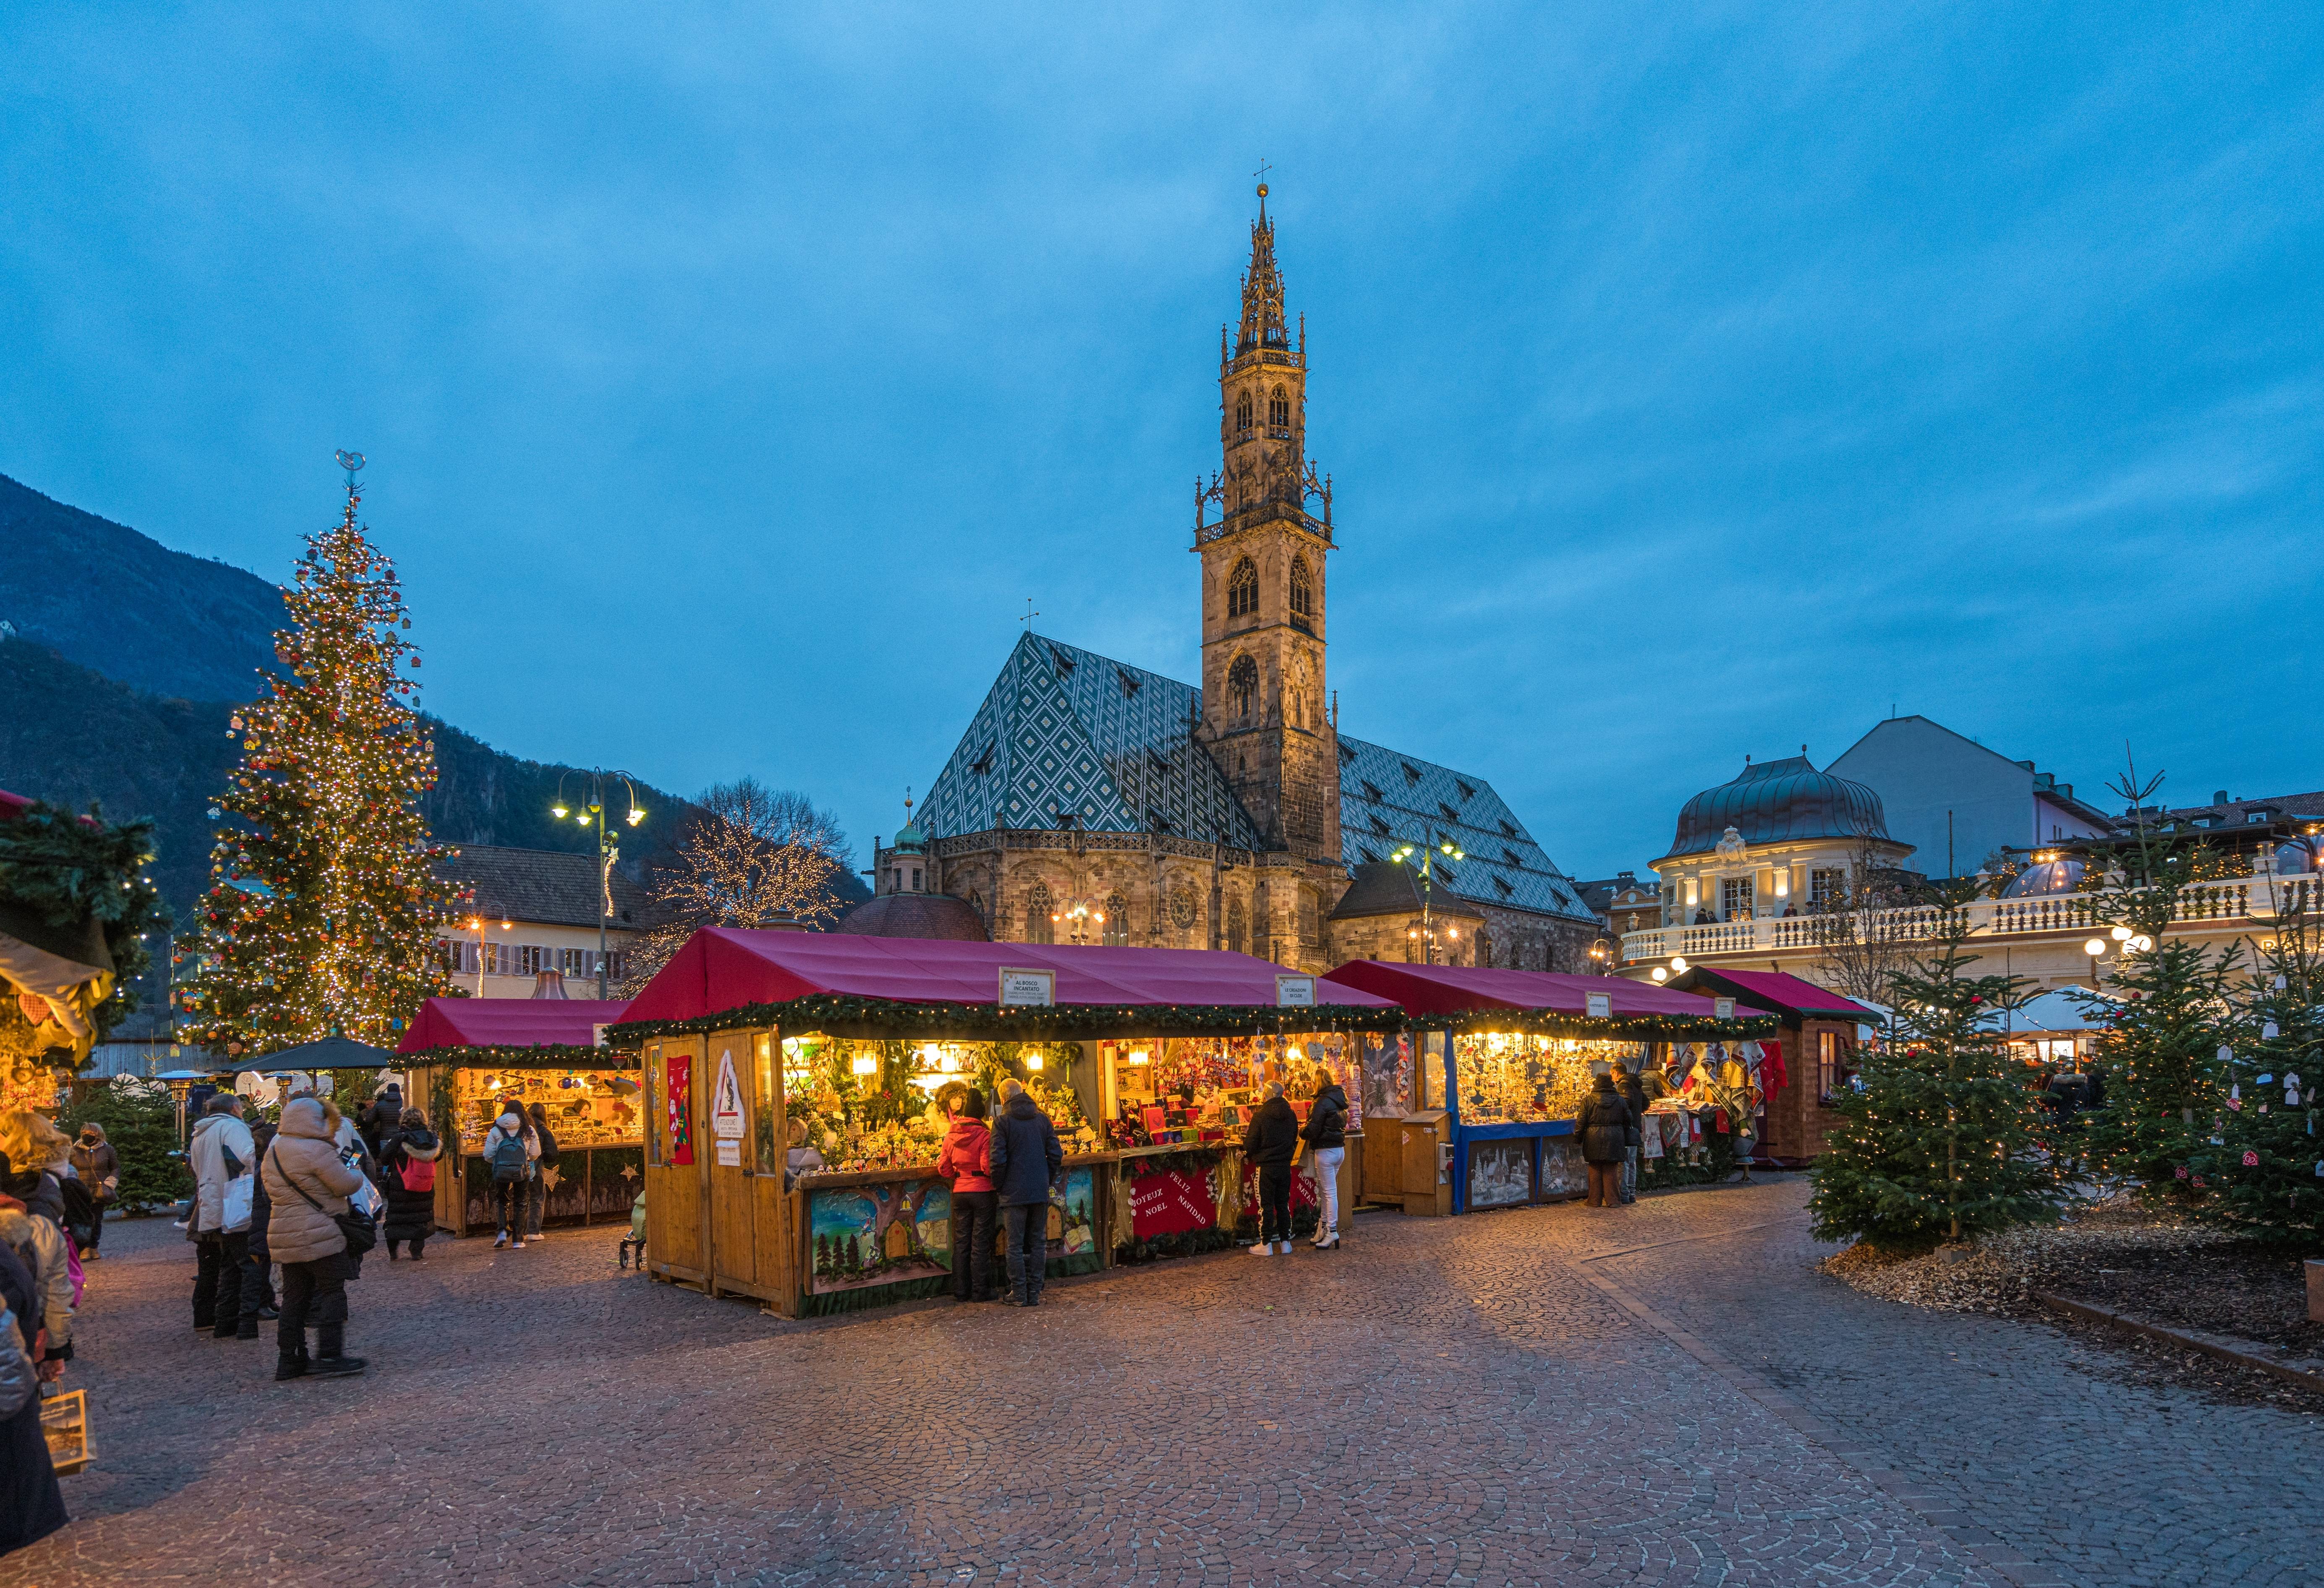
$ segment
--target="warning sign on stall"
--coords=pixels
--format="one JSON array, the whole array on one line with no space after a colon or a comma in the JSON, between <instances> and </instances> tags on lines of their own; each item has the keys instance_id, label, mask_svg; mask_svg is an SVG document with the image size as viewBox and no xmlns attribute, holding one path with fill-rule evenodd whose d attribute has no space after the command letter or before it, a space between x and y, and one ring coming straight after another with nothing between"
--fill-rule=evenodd
<instances>
[{"instance_id":1,"label":"warning sign on stall","mask_svg":"<svg viewBox=\"0 0 2324 1588\"><path fill-rule=\"evenodd\" d=\"M745 1132L743 1105L732 1052L731 1048L722 1050L719 1071L713 1100L712 1121L714 1137L723 1141L742 1140Z\"/></svg>"}]
</instances>

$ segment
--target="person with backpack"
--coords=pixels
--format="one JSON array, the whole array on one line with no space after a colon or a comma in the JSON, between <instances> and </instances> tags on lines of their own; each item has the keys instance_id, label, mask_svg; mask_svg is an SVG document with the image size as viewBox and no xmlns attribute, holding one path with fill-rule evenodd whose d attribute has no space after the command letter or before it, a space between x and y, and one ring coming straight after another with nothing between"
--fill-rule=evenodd
<instances>
[{"instance_id":1,"label":"person with backpack","mask_svg":"<svg viewBox=\"0 0 2324 1588\"><path fill-rule=\"evenodd\" d=\"M986 1163L991 1133L985 1120L987 1110L982 1093L970 1088L954 1102L937 1161L936 1174L951 1182L951 1245L954 1301L989 1303L998 1299L991 1275L997 1197Z\"/></svg>"},{"instance_id":2,"label":"person with backpack","mask_svg":"<svg viewBox=\"0 0 2324 1588\"><path fill-rule=\"evenodd\" d=\"M1064 1152L1053 1125L1019 1083L1012 1079L1003 1082L1004 1103L999 1121L990 1130L986 1156L987 1172L995 1187L1005 1227L1009 1293L1002 1297L1006 1305L1037 1306L1045 1285L1049 1193L1062 1173Z\"/></svg>"},{"instance_id":3,"label":"person with backpack","mask_svg":"<svg viewBox=\"0 0 2324 1588\"><path fill-rule=\"evenodd\" d=\"M35 1302L26 1317L42 1333L42 1347L37 1364L40 1378L52 1381L61 1378L73 1354L73 1321L79 1297L69 1270L71 1243L54 1222L32 1213L14 1196L0 1196L0 1243L14 1251L33 1279Z\"/></svg>"},{"instance_id":4,"label":"person with backpack","mask_svg":"<svg viewBox=\"0 0 2324 1588\"><path fill-rule=\"evenodd\" d=\"M260 1168L270 1205L268 1244L283 1274L275 1380L360 1373L365 1361L344 1355L347 1281L356 1274L355 1238L366 1248L372 1239L368 1223L352 1212L349 1198L362 1188L364 1177L346 1160L336 1139L341 1118L333 1103L304 1094L284 1104L279 1129ZM316 1330L317 1348L311 1360L307 1348L306 1329Z\"/></svg>"},{"instance_id":5,"label":"person with backpack","mask_svg":"<svg viewBox=\"0 0 2324 1588\"><path fill-rule=\"evenodd\" d=\"M388 1081L380 1087L370 1104L360 1111L360 1132L374 1160L379 1160L387 1139L400 1130L404 1103L400 1087L394 1081Z\"/></svg>"},{"instance_id":6,"label":"person with backpack","mask_svg":"<svg viewBox=\"0 0 2324 1588\"><path fill-rule=\"evenodd\" d=\"M490 1173L498 1228L493 1248L524 1248L534 1164L540 1154L540 1140L520 1103L512 1097L485 1135L481 1154Z\"/></svg>"},{"instance_id":7,"label":"person with backpack","mask_svg":"<svg viewBox=\"0 0 2324 1588\"><path fill-rule=\"evenodd\" d=\"M98 1260L105 1209L118 1198L119 1159L117 1151L109 1141L101 1124L88 1120L82 1124L78 1141L70 1149L70 1164L88 1191L93 1205L89 1232L80 1253L84 1261Z\"/></svg>"},{"instance_id":8,"label":"person with backpack","mask_svg":"<svg viewBox=\"0 0 2324 1588\"><path fill-rule=\"evenodd\" d=\"M1292 1250L1291 1209L1292 1164L1299 1147L1300 1125L1296 1114L1284 1096L1281 1083L1268 1083L1264 1102L1254 1112L1243 1142L1246 1161L1257 1168L1261 1213L1260 1241L1249 1250L1254 1255L1289 1255Z\"/></svg>"},{"instance_id":9,"label":"person with backpack","mask_svg":"<svg viewBox=\"0 0 2324 1588\"><path fill-rule=\"evenodd\" d=\"M24 1547L64 1527L69 1519L42 1424L37 1366L44 1347L39 1288L33 1276L14 1251L0 1243L0 1556Z\"/></svg>"},{"instance_id":10,"label":"person with backpack","mask_svg":"<svg viewBox=\"0 0 2324 1588\"><path fill-rule=\"evenodd\" d=\"M536 1101L530 1105L529 1114L539 1145L534 1182L531 1186L528 1225L530 1240L542 1240L542 1220L549 1186L549 1173L558 1166L559 1149L548 1119L545 1103Z\"/></svg>"},{"instance_id":11,"label":"person with backpack","mask_svg":"<svg viewBox=\"0 0 2324 1588\"><path fill-rule=\"evenodd\" d=\"M432 1233L436 1185L443 1143L429 1127L426 1113L416 1106L402 1110L397 1129L383 1139L381 1163L385 1182L386 1214L382 1235L391 1261L397 1260L399 1243L407 1244L412 1261L424 1260L423 1245Z\"/></svg>"},{"instance_id":12,"label":"person with backpack","mask_svg":"<svg viewBox=\"0 0 2324 1588\"><path fill-rule=\"evenodd\" d=\"M1345 1157L1345 1127L1348 1115L1348 1099L1342 1087L1330 1080L1316 1093L1301 1135L1310 1152L1322 1204L1317 1230L1310 1244L1317 1251L1336 1250L1340 1246L1338 1174Z\"/></svg>"}]
</instances>

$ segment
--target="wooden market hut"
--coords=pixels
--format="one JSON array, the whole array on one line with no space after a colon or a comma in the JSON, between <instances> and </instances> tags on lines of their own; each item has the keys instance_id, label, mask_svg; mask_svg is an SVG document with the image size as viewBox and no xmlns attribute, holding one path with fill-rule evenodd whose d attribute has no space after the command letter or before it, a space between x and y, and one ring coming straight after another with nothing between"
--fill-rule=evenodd
<instances>
[{"instance_id":1,"label":"wooden market hut","mask_svg":"<svg viewBox=\"0 0 2324 1588\"><path fill-rule=\"evenodd\" d=\"M697 932L640 994L610 1040L641 1051L648 1097L646 1269L662 1279L763 1299L788 1316L844 1311L936 1293L951 1282L949 1186L933 1175L935 1139L925 1120L947 1086L1018 1079L1058 1119L1069 1156L1050 1224L1052 1273L1108 1265L1119 1251L1137 1251L1141 1208L1233 1231L1244 1206L1239 1131L1130 1150L1093 1127L1111 1118L1112 1063L1151 1068L1157 1048L1173 1040L1233 1044L1274 1063L1314 1035L1392 1030L1402 1016L1387 1000L1228 952L910 939L715 928ZM834 1142L842 1128L848 1146L839 1163L788 1159L795 1133L807 1147Z\"/></svg>"},{"instance_id":2,"label":"wooden market hut","mask_svg":"<svg viewBox=\"0 0 2324 1588\"><path fill-rule=\"evenodd\" d=\"M1366 1159L1363 1196L1415 1214L1441 1214L1566 1199L1585 1194L1587 1181L1573 1138L1573 1109L1590 1085L1589 1065L1674 1040L1738 1040L1771 1034L1775 1023L1764 1019L1721 1019L1711 999L1613 977L1378 961L1355 961L1329 972L1326 981L1393 999L1404 1007L1413 1028L1416 1061L1397 1153L1376 1150ZM1387 1108L1374 1101L1375 1136L1384 1140Z\"/></svg>"},{"instance_id":3,"label":"wooden market hut","mask_svg":"<svg viewBox=\"0 0 2324 1588\"><path fill-rule=\"evenodd\" d=\"M437 1180L437 1224L454 1235L494 1228L490 1175L479 1153L491 1120L508 1098L544 1103L560 1149L558 1164L543 1171L543 1223L568 1224L626 1221L642 1183L645 1112L637 1055L599 1046L603 1032L630 1009L624 1001L437 998L425 1001L396 1050L411 1083L405 1095L421 1105L447 1146Z\"/></svg>"},{"instance_id":4,"label":"wooden market hut","mask_svg":"<svg viewBox=\"0 0 2324 1588\"><path fill-rule=\"evenodd\" d=\"M1827 1130L1840 1118L1826 1101L1854 1070L1858 1041L1886 1022L1880 1011L1787 973L1748 971L1693 965L1670 981L1668 987L1711 997L1732 998L1738 1009L1772 1016L1782 1028L1774 1037L1787 1075L1787 1085L1769 1098L1759 1156L1788 1168L1811 1165L1822 1152Z\"/></svg>"}]
</instances>

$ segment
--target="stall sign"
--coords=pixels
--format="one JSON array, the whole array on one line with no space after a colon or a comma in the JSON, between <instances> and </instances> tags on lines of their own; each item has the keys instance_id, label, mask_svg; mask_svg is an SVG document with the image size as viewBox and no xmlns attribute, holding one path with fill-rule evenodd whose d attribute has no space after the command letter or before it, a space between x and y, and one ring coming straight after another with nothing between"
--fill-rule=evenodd
<instances>
[{"instance_id":1,"label":"stall sign","mask_svg":"<svg viewBox=\"0 0 2324 1588\"><path fill-rule=\"evenodd\" d=\"M1592 992L1586 995L1587 1007L1586 1012L1590 1019L1611 1019L1611 994Z\"/></svg>"},{"instance_id":2,"label":"stall sign","mask_svg":"<svg viewBox=\"0 0 2324 1588\"><path fill-rule=\"evenodd\" d=\"M1720 1020L1732 1020L1735 1016L1736 1000L1732 997L1714 998L1714 1017Z\"/></svg>"},{"instance_id":3,"label":"stall sign","mask_svg":"<svg viewBox=\"0 0 2324 1588\"><path fill-rule=\"evenodd\" d=\"M1210 1227L1216 1219L1216 1201L1208 1170L1159 1170L1130 1181L1129 1190L1133 1235L1141 1240Z\"/></svg>"},{"instance_id":4,"label":"stall sign","mask_svg":"<svg viewBox=\"0 0 2324 1588\"><path fill-rule=\"evenodd\" d=\"M665 1091L666 1132L669 1148L669 1163L673 1166L690 1166L695 1162L691 1115L691 1055L672 1054L667 1058Z\"/></svg>"},{"instance_id":5,"label":"stall sign","mask_svg":"<svg viewBox=\"0 0 2324 1588\"><path fill-rule=\"evenodd\" d=\"M715 1137L722 1142L741 1140L745 1131L743 1109L738 1077L731 1048L721 1051L720 1068L714 1094L712 1124ZM720 1162L733 1162L722 1152Z\"/></svg>"},{"instance_id":6,"label":"stall sign","mask_svg":"<svg viewBox=\"0 0 2324 1588\"><path fill-rule=\"evenodd\" d=\"M609 1028L608 1023L592 1023L592 1047L604 1048L607 1046L606 1034Z\"/></svg>"},{"instance_id":7,"label":"stall sign","mask_svg":"<svg viewBox=\"0 0 2324 1588\"><path fill-rule=\"evenodd\" d=\"M1277 974L1277 1006L1307 1008L1315 1006L1315 978L1312 975L1296 974Z\"/></svg>"},{"instance_id":8,"label":"stall sign","mask_svg":"<svg viewBox=\"0 0 2324 1588\"><path fill-rule=\"evenodd\" d=\"M722 1138L715 1141L715 1162L722 1167L741 1167L741 1142L737 1140Z\"/></svg>"},{"instance_id":9,"label":"stall sign","mask_svg":"<svg viewBox=\"0 0 2324 1588\"><path fill-rule=\"evenodd\" d=\"M1003 1006L1051 1006L1055 1004L1055 986L1056 974L1055 970L1001 966L999 971L999 1003Z\"/></svg>"}]
</instances>

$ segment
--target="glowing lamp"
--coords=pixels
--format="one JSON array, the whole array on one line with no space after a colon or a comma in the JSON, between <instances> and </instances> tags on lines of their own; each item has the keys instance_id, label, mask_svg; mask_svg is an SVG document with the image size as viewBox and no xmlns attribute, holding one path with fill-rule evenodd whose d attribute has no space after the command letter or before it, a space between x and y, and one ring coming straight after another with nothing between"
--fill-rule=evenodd
<instances>
[{"instance_id":1,"label":"glowing lamp","mask_svg":"<svg viewBox=\"0 0 2324 1588\"><path fill-rule=\"evenodd\" d=\"M2094 937L2086 941L2083 946L2083 951L2094 959L2103 955L2106 951L2105 940Z\"/></svg>"},{"instance_id":2,"label":"glowing lamp","mask_svg":"<svg viewBox=\"0 0 2324 1588\"><path fill-rule=\"evenodd\" d=\"M1688 963L1684 957L1674 956L1670 963L1670 969L1674 974L1683 974L1688 969Z\"/></svg>"},{"instance_id":3,"label":"glowing lamp","mask_svg":"<svg viewBox=\"0 0 2324 1588\"><path fill-rule=\"evenodd\" d=\"M2152 952L2154 946L2154 940L2144 934L2131 937L2126 946L2132 950L2142 954Z\"/></svg>"},{"instance_id":4,"label":"glowing lamp","mask_svg":"<svg viewBox=\"0 0 2324 1588\"><path fill-rule=\"evenodd\" d=\"M1658 983L1668 980L1668 973L1664 967L1655 967L1651 973L1653 980Z\"/></svg>"},{"instance_id":5,"label":"glowing lamp","mask_svg":"<svg viewBox=\"0 0 2324 1588\"><path fill-rule=\"evenodd\" d=\"M851 1073L859 1076L869 1076L876 1074L878 1067L877 1056L869 1054L854 1056L851 1061Z\"/></svg>"},{"instance_id":6,"label":"glowing lamp","mask_svg":"<svg viewBox=\"0 0 2324 1588\"><path fill-rule=\"evenodd\" d=\"M1150 1064L1150 1052L1146 1049L1134 1049L1128 1054L1127 1063L1132 1066L1145 1066Z\"/></svg>"},{"instance_id":7,"label":"glowing lamp","mask_svg":"<svg viewBox=\"0 0 2324 1588\"><path fill-rule=\"evenodd\" d=\"M563 819L568 813L568 808L561 805L552 806L552 815L558 819Z\"/></svg>"},{"instance_id":8,"label":"glowing lamp","mask_svg":"<svg viewBox=\"0 0 2324 1588\"><path fill-rule=\"evenodd\" d=\"M1045 1056L1038 1052L1026 1054L1024 1063L1028 1071L1041 1071L1045 1066Z\"/></svg>"},{"instance_id":9,"label":"glowing lamp","mask_svg":"<svg viewBox=\"0 0 2324 1588\"><path fill-rule=\"evenodd\" d=\"M2128 926L2117 925L2111 929L2111 937L2117 942L2128 942L2135 934Z\"/></svg>"},{"instance_id":10,"label":"glowing lamp","mask_svg":"<svg viewBox=\"0 0 2324 1588\"><path fill-rule=\"evenodd\" d=\"M646 813L643 809L632 808L628 813L626 818L628 825L633 826L639 825L645 817Z\"/></svg>"}]
</instances>

